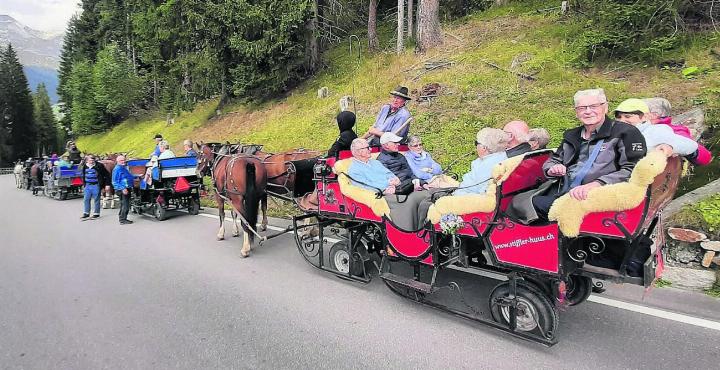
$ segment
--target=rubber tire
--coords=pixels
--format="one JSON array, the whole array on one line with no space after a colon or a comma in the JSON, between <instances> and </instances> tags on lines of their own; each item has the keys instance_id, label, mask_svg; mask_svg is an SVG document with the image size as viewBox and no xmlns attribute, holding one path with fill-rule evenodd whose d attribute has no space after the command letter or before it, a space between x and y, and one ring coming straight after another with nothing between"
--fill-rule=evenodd
<instances>
[{"instance_id":1,"label":"rubber tire","mask_svg":"<svg viewBox=\"0 0 720 370\"><path fill-rule=\"evenodd\" d=\"M199 199L195 198L196 197L191 197L188 202L188 213L192 215L197 215L199 214L200 204Z\"/></svg>"},{"instance_id":2,"label":"rubber tire","mask_svg":"<svg viewBox=\"0 0 720 370\"><path fill-rule=\"evenodd\" d=\"M155 218L159 221L162 221L166 219L166 210L161 205L156 203L153 207L154 207L154 214Z\"/></svg>"},{"instance_id":3,"label":"rubber tire","mask_svg":"<svg viewBox=\"0 0 720 370\"><path fill-rule=\"evenodd\" d=\"M347 256L351 260L349 253L348 242L347 240L340 240L333 245L330 250L329 255L328 261L332 269L341 273L346 274L347 272L340 269L335 263L337 254L344 252ZM362 261L347 261L350 271L351 275L356 276L362 275L363 271Z\"/></svg>"},{"instance_id":4,"label":"rubber tire","mask_svg":"<svg viewBox=\"0 0 720 370\"><path fill-rule=\"evenodd\" d=\"M575 275L571 275L570 280L567 284L567 288L565 300L571 306L578 305L586 301L592 292L592 288L593 286L591 278L582 276Z\"/></svg>"},{"instance_id":5,"label":"rubber tire","mask_svg":"<svg viewBox=\"0 0 720 370\"><path fill-rule=\"evenodd\" d=\"M546 294L541 292L535 288L520 281L516 281L516 292L518 297L523 299L531 304L537 313L536 319L538 323L542 328L544 333L548 334L552 337L557 330L559 320L557 311ZM490 310L493 320L501 324L509 326L509 322L503 316L500 305L494 304L495 299L501 297L508 297L510 294L510 286L509 282L503 282L495 287L489 297L489 304ZM539 328L535 328L530 332L536 332ZM519 326L516 330L520 331Z\"/></svg>"},{"instance_id":6,"label":"rubber tire","mask_svg":"<svg viewBox=\"0 0 720 370\"><path fill-rule=\"evenodd\" d=\"M69 193L66 191L61 191L60 194L60 200L64 200L63 201L68 199L68 197Z\"/></svg>"}]
</instances>

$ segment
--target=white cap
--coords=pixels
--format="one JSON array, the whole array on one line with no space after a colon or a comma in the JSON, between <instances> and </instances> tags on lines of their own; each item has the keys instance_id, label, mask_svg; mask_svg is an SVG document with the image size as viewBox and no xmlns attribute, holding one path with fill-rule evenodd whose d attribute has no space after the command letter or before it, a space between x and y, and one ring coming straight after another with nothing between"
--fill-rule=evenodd
<instances>
[{"instance_id":1,"label":"white cap","mask_svg":"<svg viewBox=\"0 0 720 370\"><path fill-rule=\"evenodd\" d=\"M391 132L384 132L380 139L380 144L382 145L391 142L400 143L398 142L402 141L402 137L398 136Z\"/></svg>"}]
</instances>

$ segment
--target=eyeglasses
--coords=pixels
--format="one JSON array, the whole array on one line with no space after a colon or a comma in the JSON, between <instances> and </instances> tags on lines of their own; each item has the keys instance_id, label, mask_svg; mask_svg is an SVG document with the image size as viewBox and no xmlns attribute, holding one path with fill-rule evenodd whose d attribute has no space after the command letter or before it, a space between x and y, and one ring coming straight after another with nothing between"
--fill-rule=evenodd
<instances>
[{"instance_id":1,"label":"eyeglasses","mask_svg":"<svg viewBox=\"0 0 720 370\"><path fill-rule=\"evenodd\" d=\"M594 111L602 106L608 102L602 102L604 103L599 103L595 104L580 106L575 106L574 108L576 112L584 112L589 109Z\"/></svg>"},{"instance_id":2,"label":"eyeglasses","mask_svg":"<svg viewBox=\"0 0 720 370\"><path fill-rule=\"evenodd\" d=\"M366 147L357 148L357 150L371 149L370 148L369 146L364 146Z\"/></svg>"},{"instance_id":3,"label":"eyeglasses","mask_svg":"<svg viewBox=\"0 0 720 370\"><path fill-rule=\"evenodd\" d=\"M422 146L422 143L416 143L418 144L408 145L411 147L418 147Z\"/></svg>"}]
</instances>

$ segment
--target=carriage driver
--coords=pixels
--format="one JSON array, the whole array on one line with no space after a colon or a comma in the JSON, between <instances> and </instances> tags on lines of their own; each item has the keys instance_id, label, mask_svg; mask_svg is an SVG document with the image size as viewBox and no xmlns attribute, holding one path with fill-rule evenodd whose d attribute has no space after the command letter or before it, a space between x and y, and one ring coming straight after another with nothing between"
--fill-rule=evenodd
<instances>
[{"instance_id":1,"label":"carriage driver","mask_svg":"<svg viewBox=\"0 0 720 370\"><path fill-rule=\"evenodd\" d=\"M160 156L161 153L160 144L163 140L163 136L160 134L156 134L154 138L156 143L155 149L154 150L151 154L150 156Z\"/></svg>"},{"instance_id":2,"label":"carriage driver","mask_svg":"<svg viewBox=\"0 0 720 370\"><path fill-rule=\"evenodd\" d=\"M409 131L409 124L412 119L412 116L406 106L407 101L411 100L409 94L408 87L400 86L390 93L392 100L390 103L383 106L380 111L373 126L361 138L367 139L371 146L380 146L380 138L385 132L390 132L401 137L405 141Z\"/></svg>"}]
</instances>

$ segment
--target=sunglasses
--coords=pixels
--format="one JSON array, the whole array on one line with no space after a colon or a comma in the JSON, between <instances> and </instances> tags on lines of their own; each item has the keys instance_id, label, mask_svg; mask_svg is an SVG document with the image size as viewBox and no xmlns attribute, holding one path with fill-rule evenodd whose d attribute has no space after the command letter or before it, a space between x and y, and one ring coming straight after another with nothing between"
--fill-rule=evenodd
<instances>
[{"instance_id":1,"label":"sunglasses","mask_svg":"<svg viewBox=\"0 0 720 370\"><path fill-rule=\"evenodd\" d=\"M422 143L416 143L418 144L408 145L411 147L418 147L422 146Z\"/></svg>"}]
</instances>

